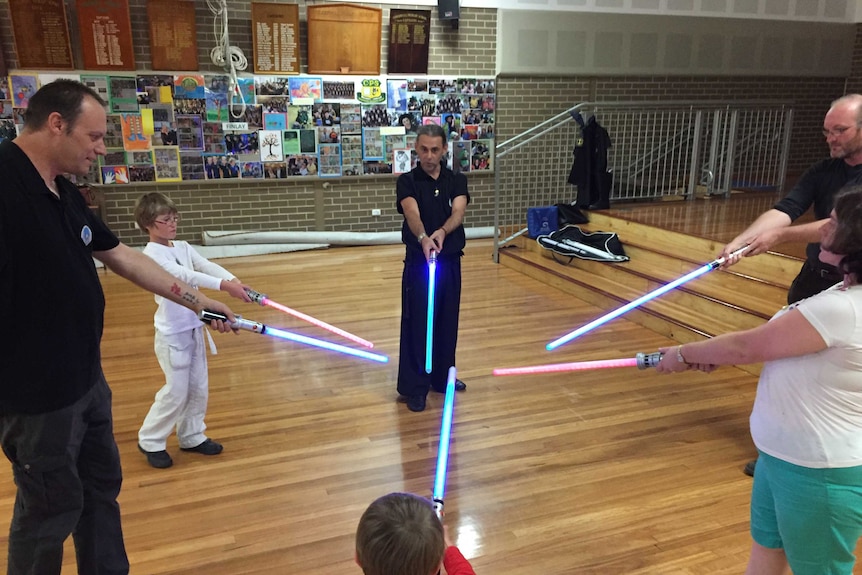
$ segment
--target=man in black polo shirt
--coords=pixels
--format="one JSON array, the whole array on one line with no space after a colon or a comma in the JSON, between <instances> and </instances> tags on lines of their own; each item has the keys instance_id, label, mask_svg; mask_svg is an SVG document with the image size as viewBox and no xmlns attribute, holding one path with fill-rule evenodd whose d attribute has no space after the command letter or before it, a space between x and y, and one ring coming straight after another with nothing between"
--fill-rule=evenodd
<instances>
[{"instance_id":1,"label":"man in black polo shirt","mask_svg":"<svg viewBox=\"0 0 862 575\"><path fill-rule=\"evenodd\" d=\"M101 369L99 348L103 325L104 297L92 258L97 257L118 274L151 291L196 310L207 308L219 310L234 319L230 310L167 273L151 259L121 243L89 209L77 189L63 174L85 174L98 155L105 155L106 114L103 100L87 86L70 80L58 80L41 88L29 101L23 133L15 140L0 143L0 300L5 303L6 328L0 334L0 445L12 465L17 491L8 544L8 574L60 574L64 540L73 533L79 573L105 575L128 574L129 568L124 546L117 500L122 480L119 454L112 430L111 393ZM217 321L216 330L229 331L228 325Z\"/></svg>"},{"instance_id":2,"label":"man in black polo shirt","mask_svg":"<svg viewBox=\"0 0 862 575\"><path fill-rule=\"evenodd\" d=\"M764 253L776 245L789 242L809 242L806 249L806 260L788 292L788 304L810 297L842 281L844 277L833 266L820 262L819 228L829 221L835 195L845 186L862 184L862 94L850 94L834 101L825 117L822 131L830 150L830 159L820 161L808 169L791 191L771 209L761 215L745 230L724 247L721 256L729 259L724 268L738 262L740 256L729 258L729 254L747 244L749 248L743 255L748 257ZM816 221L796 226L790 224L812 207ZM749 475L754 475L756 460L747 463L744 472Z\"/></svg>"},{"instance_id":3,"label":"man in black polo shirt","mask_svg":"<svg viewBox=\"0 0 862 575\"><path fill-rule=\"evenodd\" d=\"M431 124L418 127L415 147L420 163L411 171L398 177L396 188L398 212L403 214L402 240L406 247L402 284L402 310L399 367L397 388L400 401L406 402L408 409L415 412L424 411L429 388L444 394L447 382L448 369L455 364L461 289L461 259L466 240L462 222L469 199L466 177L462 173L455 174L440 163L446 149L446 133L441 126ZM432 251L437 253L433 354L431 374L425 372L426 337L429 277L427 262ZM456 391L465 391L466 385L459 380L456 384Z\"/></svg>"}]
</instances>

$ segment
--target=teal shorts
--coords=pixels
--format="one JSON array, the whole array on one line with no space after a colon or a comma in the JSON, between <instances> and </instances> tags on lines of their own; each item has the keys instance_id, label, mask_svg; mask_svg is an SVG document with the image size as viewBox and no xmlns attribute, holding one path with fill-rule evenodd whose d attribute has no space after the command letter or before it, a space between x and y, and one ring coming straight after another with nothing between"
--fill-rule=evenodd
<instances>
[{"instance_id":1,"label":"teal shorts","mask_svg":"<svg viewBox=\"0 0 862 575\"><path fill-rule=\"evenodd\" d=\"M818 469L797 466L761 452L756 466L751 500L750 523L751 534L755 542L764 547L774 549L783 548L794 575L852 575L855 558L854 553L858 539L862 536L862 466L846 468Z\"/></svg>"}]
</instances>

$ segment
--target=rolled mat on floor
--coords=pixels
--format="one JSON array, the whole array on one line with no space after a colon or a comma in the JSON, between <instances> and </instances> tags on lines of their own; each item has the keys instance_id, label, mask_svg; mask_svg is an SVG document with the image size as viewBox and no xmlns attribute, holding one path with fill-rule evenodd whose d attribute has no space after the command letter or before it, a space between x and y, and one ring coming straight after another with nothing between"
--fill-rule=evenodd
<instances>
[{"instance_id":1,"label":"rolled mat on floor","mask_svg":"<svg viewBox=\"0 0 862 575\"><path fill-rule=\"evenodd\" d=\"M348 232L284 231L202 231L202 243L207 246L224 245L269 244L273 243L286 244L308 244L306 243L337 245L384 245L401 243L401 232ZM466 228L467 239L473 239L493 237L494 227Z\"/></svg>"}]
</instances>

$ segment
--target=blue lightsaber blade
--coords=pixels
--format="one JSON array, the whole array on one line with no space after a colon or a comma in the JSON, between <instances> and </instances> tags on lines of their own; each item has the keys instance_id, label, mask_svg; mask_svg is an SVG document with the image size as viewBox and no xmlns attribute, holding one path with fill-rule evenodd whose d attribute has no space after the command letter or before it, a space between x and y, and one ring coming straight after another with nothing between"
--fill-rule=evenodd
<instances>
[{"instance_id":1,"label":"blue lightsaber blade","mask_svg":"<svg viewBox=\"0 0 862 575\"><path fill-rule=\"evenodd\" d=\"M433 506L438 517L442 517L449 451L454 405L456 374L456 369L453 365L449 369L445 396L438 451L437 464L432 498Z\"/></svg>"},{"instance_id":2,"label":"blue lightsaber blade","mask_svg":"<svg viewBox=\"0 0 862 575\"><path fill-rule=\"evenodd\" d=\"M432 251L429 258L428 265L429 276L428 283L428 297L426 327L426 347L425 372L429 375L432 371L433 338L434 324L434 307L435 299L436 279L437 253Z\"/></svg>"},{"instance_id":3,"label":"blue lightsaber blade","mask_svg":"<svg viewBox=\"0 0 862 575\"><path fill-rule=\"evenodd\" d=\"M305 336L284 330L273 328L259 322L248 320L236 315L237 322L230 324L233 329L241 329L292 341L316 347L382 363L388 363L389 358L383 355L356 349L318 339ZM219 319L228 323L227 317L222 314L208 310L203 310L198 314L201 321L208 323L212 320Z\"/></svg>"},{"instance_id":4,"label":"blue lightsaber blade","mask_svg":"<svg viewBox=\"0 0 862 575\"><path fill-rule=\"evenodd\" d=\"M725 262L725 258L718 258L711 262L635 300L618 308L555 340L546 345L546 349L550 351L629 311L648 301L657 297L689 281L717 268ZM729 254L731 258L742 254L748 247L747 245Z\"/></svg>"}]
</instances>

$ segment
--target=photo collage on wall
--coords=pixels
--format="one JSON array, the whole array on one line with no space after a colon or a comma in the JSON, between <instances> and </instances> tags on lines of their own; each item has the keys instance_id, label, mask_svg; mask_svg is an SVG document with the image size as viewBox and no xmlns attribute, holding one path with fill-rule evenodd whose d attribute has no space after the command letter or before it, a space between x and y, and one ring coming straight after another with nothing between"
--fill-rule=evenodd
<instances>
[{"instance_id":1,"label":"photo collage on wall","mask_svg":"<svg viewBox=\"0 0 862 575\"><path fill-rule=\"evenodd\" d=\"M496 84L493 78L427 78L268 76L241 77L233 93L228 75L195 74L122 76L30 73L19 73L0 81L0 140L14 139L23 127L23 115L30 97L40 86L61 77L79 80L95 90L107 103L106 153L79 182L109 184L217 179L316 177L324 178L404 173L416 167L415 139L418 126L434 123L445 128L450 145L445 159L450 169L461 172L493 170Z\"/></svg>"}]
</instances>

